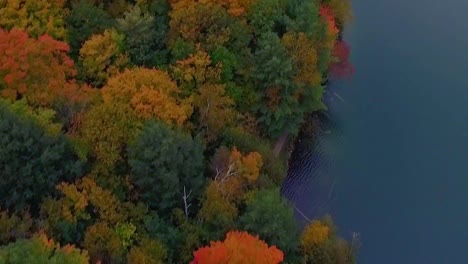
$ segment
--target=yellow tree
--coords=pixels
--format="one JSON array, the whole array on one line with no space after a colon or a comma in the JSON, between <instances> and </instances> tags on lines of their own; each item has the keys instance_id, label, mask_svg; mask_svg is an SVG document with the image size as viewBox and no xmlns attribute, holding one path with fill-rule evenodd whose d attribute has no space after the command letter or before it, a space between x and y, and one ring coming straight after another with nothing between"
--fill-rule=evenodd
<instances>
[{"instance_id":1,"label":"yellow tree","mask_svg":"<svg viewBox=\"0 0 468 264\"><path fill-rule=\"evenodd\" d=\"M326 225L320 222L320 221L315 220L306 226L303 232L301 239L301 247L304 252L310 252L316 247L328 239L331 233L330 227Z\"/></svg>"},{"instance_id":2,"label":"yellow tree","mask_svg":"<svg viewBox=\"0 0 468 264\"><path fill-rule=\"evenodd\" d=\"M204 84L199 90L194 99L194 106L198 111L198 129L203 130L206 140L209 142L217 138L226 126L232 122L234 118L233 101L229 96L225 95L225 86L220 84Z\"/></svg>"},{"instance_id":3,"label":"yellow tree","mask_svg":"<svg viewBox=\"0 0 468 264\"><path fill-rule=\"evenodd\" d=\"M29 33L32 37L37 37L47 33L56 39L65 40L67 33L64 20L68 11L65 7L66 1L64 0L8 0L4 1L0 1L0 27L9 30L13 28L17 28L22 29Z\"/></svg>"},{"instance_id":4,"label":"yellow tree","mask_svg":"<svg viewBox=\"0 0 468 264\"><path fill-rule=\"evenodd\" d=\"M206 83L219 83L221 76L222 68L220 64L213 65L212 61L208 53L200 49L199 45L195 54L192 54L186 59L178 61L175 64L171 66L171 73L174 79L178 82L180 86L183 90L184 95L189 95Z\"/></svg>"},{"instance_id":5,"label":"yellow tree","mask_svg":"<svg viewBox=\"0 0 468 264\"><path fill-rule=\"evenodd\" d=\"M90 82L97 86L101 86L104 85L109 77L115 75L128 65L129 61L128 56L124 54L122 46L123 40L123 36L118 33L115 29L110 29L101 34L93 35L90 39L85 42L80 50L80 56L79 61L85 78Z\"/></svg>"},{"instance_id":6,"label":"yellow tree","mask_svg":"<svg viewBox=\"0 0 468 264\"><path fill-rule=\"evenodd\" d=\"M102 90L104 102L113 104L117 103L128 104L134 110L138 117L144 120L152 118L157 118L168 124L173 124L180 125L184 124L193 111L192 108L191 98L185 99L180 99L180 91L175 82L171 80L170 76L167 72L155 69L135 68L136 69L127 70L111 78Z\"/></svg>"},{"instance_id":7,"label":"yellow tree","mask_svg":"<svg viewBox=\"0 0 468 264\"><path fill-rule=\"evenodd\" d=\"M75 136L85 144L89 149L92 155L96 160L95 169L102 173L107 174L113 171L118 162L123 161L122 154L125 150L126 145L134 133L137 132L141 124L136 115L128 105L121 103L102 103L93 107L83 115L82 119Z\"/></svg>"},{"instance_id":8,"label":"yellow tree","mask_svg":"<svg viewBox=\"0 0 468 264\"><path fill-rule=\"evenodd\" d=\"M305 86L309 86L314 87L321 84L321 74L318 68L318 60L316 46L312 40L311 40L303 33L287 32L282 38L282 43L293 62L293 66L295 73L294 79L295 83L301 87Z\"/></svg>"}]
</instances>

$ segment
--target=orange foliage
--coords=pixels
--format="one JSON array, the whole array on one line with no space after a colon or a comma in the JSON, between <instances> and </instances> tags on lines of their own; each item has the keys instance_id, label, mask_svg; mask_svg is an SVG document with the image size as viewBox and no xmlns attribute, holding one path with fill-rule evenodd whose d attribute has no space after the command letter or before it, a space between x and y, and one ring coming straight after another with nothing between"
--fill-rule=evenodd
<instances>
[{"instance_id":1,"label":"orange foliage","mask_svg":"<svg viewBox=\"0 0 468 264\"><path fill-rule=\"evenodd\" d=\"M135 111L139 117L146 120L155 117L167 123L171 123L181 125L188 119L192 112L191 98L183 100L179 98L180 91L174 81L172 81L167 72L154 69L137 68L129 70L129 69L109 79L107 84L102 90L103 100L108 103L112 102L117 103L129 104Z\"/></svg>"},{"instance_id":2,"label":"orange foliage","mask_svg":"<svg viewBox=\"0 0 468 264\"><path fill-rule=\"evenodd\" d=\"M218 241L214 242L210 242L210 246L198 249L194 254L194 259L190 264L273 264L282 263L284 256L283 252L276 248L276 246L269 247L265 242L245 232L233 231L227 233L226 238L223 242Z\"/></svg>"},{"instance_id":3,"label":"orange foliage","mask_svg":"<svg viewBox=\"0 0 468 264\"><path fill-rule=\"evenodd\" d=\"M212 162L213 169L216 173L215 178L215 182L219 192L223 195L224 198L231 201L235 201L243 198L243 194L248 186L256 181L260 173L260 170L263 164L262 157L258 152L251 152L245 155L238 151L236 147L234 147L230 152L224 148L219 149L215 155Z\"/></svg>"},{"instance_id":4,"label":"orange foliage","mask_svg":"<svg viewBox=\"0 0 468 264\"><path fill-rule=\"evenodd\" d=\"M76 74L73 61L67 55L69 47L66 43L55 40L48 35L41 36L37 39L31 38L23 31L15 29L9 32L0 29L0 85L1 95L14 100L20 97L25 96L31 104L46 105L59 98L65 98L70 101L76 101L78 96L81 92L79 87L72 79Z\"/></svg>"}]
</instances>

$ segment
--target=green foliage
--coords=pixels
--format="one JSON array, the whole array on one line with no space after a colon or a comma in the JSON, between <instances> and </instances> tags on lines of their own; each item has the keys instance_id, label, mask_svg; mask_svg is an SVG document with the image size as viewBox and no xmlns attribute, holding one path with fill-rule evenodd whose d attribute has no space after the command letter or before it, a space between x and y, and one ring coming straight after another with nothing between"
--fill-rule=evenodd
<instances>
[{"instance_id":1,"label":"green foliage","mask_svg":"<svg viewBox=\"0 0 468 264\"><path fill-rule=\"evenodd\" d=\"M249 232L249 233L258 235L269 244L278 246L286 255L286 259L291 261L297 258L298 254L298 246L299 236L293 214L293 209L288 205L286 200L282 198L278 189L262 190L257 192L251 200L247 202L246 212L240 218L240 228Z\"/></svg>"},{"instance_id":2,"label":"green foliage","mask_svg":"<svg viewBox=\"0 0 468 264\"><path fill-rule=\"evenodd\" d=\"M192 207L196 206L195 202L202 189L204 165L203 158L203 147L197 140L193 140L190 136L179 131L175 131L160 122L150 121L145 124L142 132L138 137L130 146L128 151L129 155L129 164L131 168L132 179L142 200L148 204L150 208L155 209L162 214L170 212L174 208L184 208L184 202L183 198L185 189L185 194L188 195L187 203L192 203Z\"/></svg>"},{"instance_id":3,"label":"green foliage","mask_svg":"<svg viewBox=\"0 0 468 264\"><path fill-rule=\"evenodd\" d=\"M68 245L61 247L53 241L48 239L43 235L37 235L28 240L22 239L3 247L0 247L0 263L31 264L43 264L47 263L54 264L60 264L64 263L71 264L85 264L89 263L89 258L86 251L82 251L72 246Z\"/></svg>"},{"instance_id":4,"label":"green foliage","mask_svg":"<svg viewBox=\"0 0 468 264\"><path fill-rule=\"evenodd\" d=\"M179 249L183 243L183 236L182 231L178 229L173 225L169 222L161 218L154 212L149 212L144 218L144 226L147 234L150 238L155 239L162 242L167 248L167 255L169 259L176 259Z\"/></svg>"},{"instance_id":5,"label":"green foliage","mask_svg":"<svg viewBox=\"0 0 468 264\"><path fill-rule=\"evenodd\" d=\"M283 17L283 11L279 0L259 0L254 2L252 6L247 13L247 17L250 25L253 29L255 35L260 36L267 33L272 32L276 29L277 31L276 25L280 25Z\"/></svg>"},{"instance_id":6,"label":"green foliage","mask_svg":"<svg viewBox=\"0 0 468 264\"><path fill-rule=\"evenodd\" d=\"M211 241L222 240L227 232L240 235L226 244L227 249L249 248L245 243L259 240L229 230L243 229L284 251L286 263L350 264L355 262L353 246L337 237L332 222L316 221L305 229L300 240L291 209L278 190L287 172L287 153L276 153L273 148L276 139L296 136L305 114L325 108L322 98L325 87L321 85L340 51L336 45L344 25L351 19L350 0L130 0L0 0L0 56L0 95L14 101L0 100L0 209L0 245L11 244L0 248L0 263L125 263L148 264L197 262L194 252ZM68 245L62 248L41 234L25 241L35 230L42 230L58 242L78 244L88 251L82 251Z\"/></svg>"},{"instance_id":7,"label":"green foliage","mask_svg":"<svg viewBox=\"0 0 468 264\"><path fill-rule=\"evenodd\" d=\"M70 181L82 175L82 164L74 154L68 141L62 136L51 136L46 133L33 121L16 115L5 106L0 104L0 170L2 173L0 180L0 193L2 193L0 200L1 207L14 208L18 210L31 206L34 209L42 198L54 193L54 186L60 181L66 180Z\"/></svg>"},{"instance_id":8,"label":"green foliage","mask_svg":"<svg viewBox=\"0 0 468 264\"><path fill-rule=\"evenodd\" d=\"M128 11L122 19L117 19L119 29L125 36L125 46L130 56L132 63L136 65L155 66L166 62L166 52L162 49L164 48L167 29L167 25L158 23L157 19L152 15L144 11L136 4L132 9Z\"/></svg>"},{"instance_id":9,"label":"green foliage","mask_svg":"<svg viewBox=\"0 0 468 264\"><path fill-rule=\"evenodd\" d=\"M321 18L319 15L319 3L320 2L316 1L291 0L287 2L287 6L285 11L286 17L285 22L287 26L288 31L298 32L302 32L306 34L306 35L315 39L319 39L320 35L318 35L320 28L322 25Z\"/></svg>"},{"instance_id":10,"label":"green foliage","mask_svg":"<svg viewBox=\"0 0 468 264\"><path fill-rule=\"evenodd\" d=\"M183 238L181 243L180 248L177 253L178 254L174 261L176 263L188 263L193 260L193 256L192 252L206 244L209 240L208 237L209 235L203 226L197 221L187 218L184 213L181 209L175 209L174 213L177 226L181 233Z\"/></svg>"},{"instance_id":11,"label":"green foliage","mask_svg":"<svg viewBox=\"0 0 468 264\"><path fill-rule=\"evenodd\" d=\"M130 223L118 223L115 228L115 231L118 237L119 237L124 248L127 248L134 243L135 237L136 226Z\"/></svg>"},{"instance_id":12,"label":"green foliage","mask_svg":"<svg viewBox=\"0 0 468 264\"><path fill-rule=\"evenodd\" d=\"M79 55L79 51L84 42L92 35L101 33L105 30L113 26L113 22L111 16L107 12L102 9L90 4L88 0L78 0L80 1L73 5L70 14L66 18L66 23L68 30L68 42L71 49L70 53L73 58L77 59Z\"/></svg>"},{"instance_id":13,"label":"green foliage","mask_svg":"<svg viewBox=\"0 0 468 264\"><path fill-rule=\"evenodd\" d=\"M27 101L24 99L12 102L4 99L0 99L0 105L4 105L10 109L15 114L22 118L28 118L32 120L50 135L57 136L60 134L62 128L62 124L56 122L56 112L51 109L43 107L39 107L35 108L28 105Z\"/></svg>"}]
</instances>

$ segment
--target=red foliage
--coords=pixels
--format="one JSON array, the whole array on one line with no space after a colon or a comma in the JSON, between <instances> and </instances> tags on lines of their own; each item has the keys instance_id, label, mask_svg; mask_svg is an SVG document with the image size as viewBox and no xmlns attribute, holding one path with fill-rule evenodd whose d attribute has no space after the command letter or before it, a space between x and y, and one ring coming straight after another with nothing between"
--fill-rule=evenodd
<instances>
[{"instance_id":1,"label":"red foliage","mask_svg":"<svg viewBox=\"0 0 468 264\"><path fill-rule=\"evenodd\" d=\"M332 77L340 78L344 78L349 77L354 73L354 69L353 65L349 62L350 52L350 48L348 44L344 41L338 41L335 45L333 51L333 56L338 60L331 64L329 68L329 72Z\"/></svg>"},{"instance_id":2,"label":"red foliage","mask_svg":"<svg viewBox=\"0 0 468 264\"><path fill-rule=\"evenodd\" d=\"M339 30L336 25L336 21L335 16L332 9L327 5L326 4L322 4L320 8L320 15L326 22L328 26L328 31L333 35L337 35L339 32Z\"/></svg>"},{"instance_id":3,"label":"red foliage","mask_svg":"<svg viewBox=\"0 0 468 264\"><path fill-rule=\"evenodd\" d=\"M73 101L70 95L76 96L78 92L79 87L72 78L77 74L72 59L68 57L69 46L66 43L55 40L48 35L41 36L37 39L29 37L27 33L18 29L14 29L9 32L0 29L0 91L2 96L13 99L25 96L32 104L46 105L59 98L66 98Z\"/></svg>"},{"instance_id":4,"label":"red foliage","mask_svg":"<svg viewBox=\"0 0 468 264\"><path fill-rule=\"evenodd\" d=\"M209 247L199 248L194 254L194 259L190 264L227 264L231 263L254 264L277 264L283 261L284 256L283 252L276 248L276 246L269 247L265 242L245 232L231 231L226 236L225 241L221 242L219 241L211 242Z\"/></svg>"}]
</instances>

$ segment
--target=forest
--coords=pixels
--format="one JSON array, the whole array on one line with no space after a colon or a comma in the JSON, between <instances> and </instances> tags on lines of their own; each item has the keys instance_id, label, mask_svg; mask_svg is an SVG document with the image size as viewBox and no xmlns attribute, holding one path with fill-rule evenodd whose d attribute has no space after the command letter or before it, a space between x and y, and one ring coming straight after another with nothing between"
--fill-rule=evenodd
<instances>
[{"instance_id":1,"label":"forest","mask_svg":"<svg viewBox=\"0 0 468 264\"><path fill-rule=\"evenodd\" d=\"M328 77L340 78L349 76L353 70L349 62L349 46L341 39L341 32L352 17L350 0L18 0L0 0L0 263L133 263L137 264L170 263L210 264L221 263L302 263L335 264L355 263L355 250L352 244L339 237L331 218L314 219L303 230L297 226L292 206L281 196L280 186L287 173L288 151L274 151L275 142L286 134L291 141L297 135L307 114L327 108L321 101Z\"/></svg>"}]
</instances>

